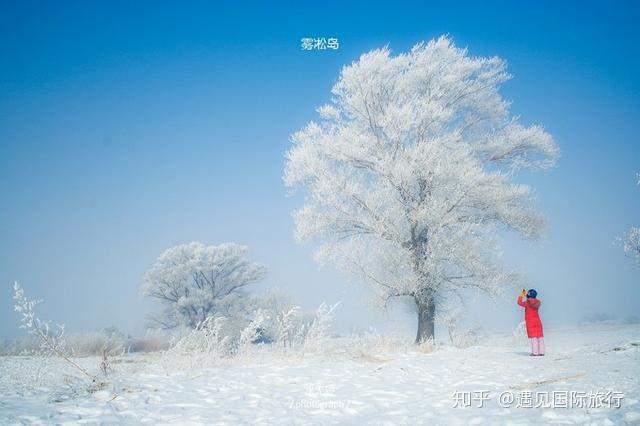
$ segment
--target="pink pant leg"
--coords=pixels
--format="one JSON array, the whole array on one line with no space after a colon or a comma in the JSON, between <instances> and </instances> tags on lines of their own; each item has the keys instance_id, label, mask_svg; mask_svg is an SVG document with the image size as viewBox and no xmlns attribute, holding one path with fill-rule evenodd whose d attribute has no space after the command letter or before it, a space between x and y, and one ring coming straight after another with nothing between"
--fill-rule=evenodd
<instances>
[{"instance_id":1,"label":"pink pant leg","mask_svg":"<svg viewBox=\"0 0 640 426\"><path fill-rule=\"evenodd\" d=\"M540 356L545 354L545 347L543 337L539 337L538 339L537 337L538 343L538 348Z\"/></svg>"},{"instance_id":2,"label":"pink pant leg","mask_svg":"<svg viewBox=\"0 0 640 426\"><path fill-rule=\"evenodd\" d=\"M531 338L532 354L534 355L538 355L539 353L539 348L538 339L536 338Z\"/></svg>"}]
</instances>

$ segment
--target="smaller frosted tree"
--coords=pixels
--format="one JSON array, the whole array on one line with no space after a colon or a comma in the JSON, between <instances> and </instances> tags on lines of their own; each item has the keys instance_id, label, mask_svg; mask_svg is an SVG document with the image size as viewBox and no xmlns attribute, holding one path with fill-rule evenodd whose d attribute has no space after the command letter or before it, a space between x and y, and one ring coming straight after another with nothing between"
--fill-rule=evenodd
<instances>
[{"instance_id":1,"label":"smaller frosted tree","mask_svg":"<svg viewBox=\"0 0 640 426\"><path fill-rule=\"evenodd\" d=\"M143 294L159 300L164 306L164 311L150 318L162 328L173 328L179 326L194 327L211 316L221 316L232 317L244 309L248 298L245 287L264 278L266 271L265 266L249 262L246 257L247 247L232 243L227 243L216 246L209 246L196 242L175 246L163 252L146 274L142 288Z\"/></svg>"},{"instance_id":2,"label":"smaller frosted tree","mask_svg":"<svg viewBox=\"0 0 640 426\"><path fill-rule=\"evenodd\" d=\"M627 254L632 257L639 261L640 261L640 228L636 227L632 227L624 237L624 249Z\"/></svg>"},{"instance_id":3,"label":"smaller frosted tree","mask_svg":"<svg viewBox=\"0 0 640 426\"><path fill-rule=\"evenodd\" d=\"M626 254L640 262L640 227L633 227L623 236L622 241L623 247ZM638 185L640 185L640 173L638 173Z\"/></svg>"}]
</instances>

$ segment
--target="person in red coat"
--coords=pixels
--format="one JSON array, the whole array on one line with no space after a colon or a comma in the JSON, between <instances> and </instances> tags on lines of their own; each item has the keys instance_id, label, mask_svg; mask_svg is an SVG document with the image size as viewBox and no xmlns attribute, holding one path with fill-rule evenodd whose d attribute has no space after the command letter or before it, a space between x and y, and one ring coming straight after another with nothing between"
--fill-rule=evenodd
<instances>
[{"instance_id":1,"label":"person in red coat","mask_svg":"<svg viewBox=\"0 0 640 426\"><path fill-rule=\"evenodd\" d=\"M532 349L531 356L544 356L545 352L542 323L539 316L539 310L541 303L537 298L537 293L535 289L531 289L527 292L524 288L517 298L517 304L525 308L525 320L527 333L528 337L531 341Z\"/></svg>"}]
</instances>

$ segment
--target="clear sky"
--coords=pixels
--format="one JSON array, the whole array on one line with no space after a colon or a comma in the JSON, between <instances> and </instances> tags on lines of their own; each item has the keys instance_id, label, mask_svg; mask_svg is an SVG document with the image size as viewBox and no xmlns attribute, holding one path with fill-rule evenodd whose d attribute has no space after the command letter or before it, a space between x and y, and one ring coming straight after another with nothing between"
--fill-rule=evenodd
<instances>
[{"instance_id":1,"label":"clear sky","mask_svg":"<svg viewBox=\"0 0 640 426\"><path fill-rule=\"evenodd\" d=\"M155 307L139 294L142 275L164 248L194 240L212 244L231 241L249 245L251 258L268 266L271 272L262 287L280 287L306 308L341 300L337 321L342 329L380 327L385 319L367 306L367 292L330 268L317 266L311 259L312 248L294 242L291 211L302 203L299 197L287 197L282 180L283 156L291 133L316 116L313 108L328 101L340 69L368 50L388 44L394 52L405 51L417 42L448 34L473 55L497 55L507 60L514 78L502 90L524 123L541 123L554 136L563 154L557 168L539 175L519 175L519 180L535 186L539 207L550 222L544 237L534 245L508 238L504 245L506 262L522 269L545 302L543 318L552 323L575 323L584 312L608 312L624 316L638 311L640 269L612 242L632 225L640 225L640 191L634 175L640 170L640 9L637 2L350 2L227 2L136 2L104 1L52 2L0 2L0 337L19 336L17 315L12 311L11 284L17 279L32 297L45 299L39 310L43 317L66 323L72 332L114 325L134 335L144 332L144 315ZM469 307L483 327L511 329L520 318L514 295L500 304L474 298ZM341 47L335 51L302 51L299 40L306 36L338 37ZM399 319L396 327L414 327L413 319Z\"/></svg>"}]
</instances>

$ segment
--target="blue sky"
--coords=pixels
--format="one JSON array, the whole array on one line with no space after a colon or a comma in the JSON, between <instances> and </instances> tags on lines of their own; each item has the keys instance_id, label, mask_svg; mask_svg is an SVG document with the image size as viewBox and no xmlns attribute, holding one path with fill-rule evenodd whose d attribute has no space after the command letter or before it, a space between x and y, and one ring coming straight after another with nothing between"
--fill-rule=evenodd
<instances>
[{"instance_id":1,"label":"blue sky","mask_svg":"<svg viewBox=\"0 0 640 426\"><path fill-rule=\"evenodd\" d=\"M0 254L0 337L19 336L17 315L11 311L11 283L18 279L31 296L44 299L41 316L67 323L72 332L114 325L136 335L144 332L144 315L154 308L138 292L143 273L164 248L195 240L215 244L231 240L250 246L251 257L271 268L263 287L280 287L307 308L342 299L337 322L343 329L381 327L385 318L367 306L367 292L330 268L317 266L311 259L312 248L295 244L290 213L302 200L288 197L281 180L284 154L289 145L289 135L315 117L314 108L326 102L341 67L368 50L388 44L395 53L445 33L474 55L497 55L507 60L514 78L502 90L525 123L541 123L554 136L563 153L557 168L543 174L518 176L535 188L539 206L550 222L545 236L534 245L506 238L504 259L524 271L545 302L545 318L552 323L573 323L585 312L635 313L640 269L613 244L615 237L640 221L640 188L635 185L635 173L640 171L640 39L638 2L457 2L323 2L216 4L212 2L1 2L0 7ZM480 299L470 308L486 327L511 328L521 314L511 299L492 304ZM307 36L338 37L341 45L338 51L301 51L300 38ZM398 320L397 327L414 327L412 318Z\"/></svg>"}]
</instances>

